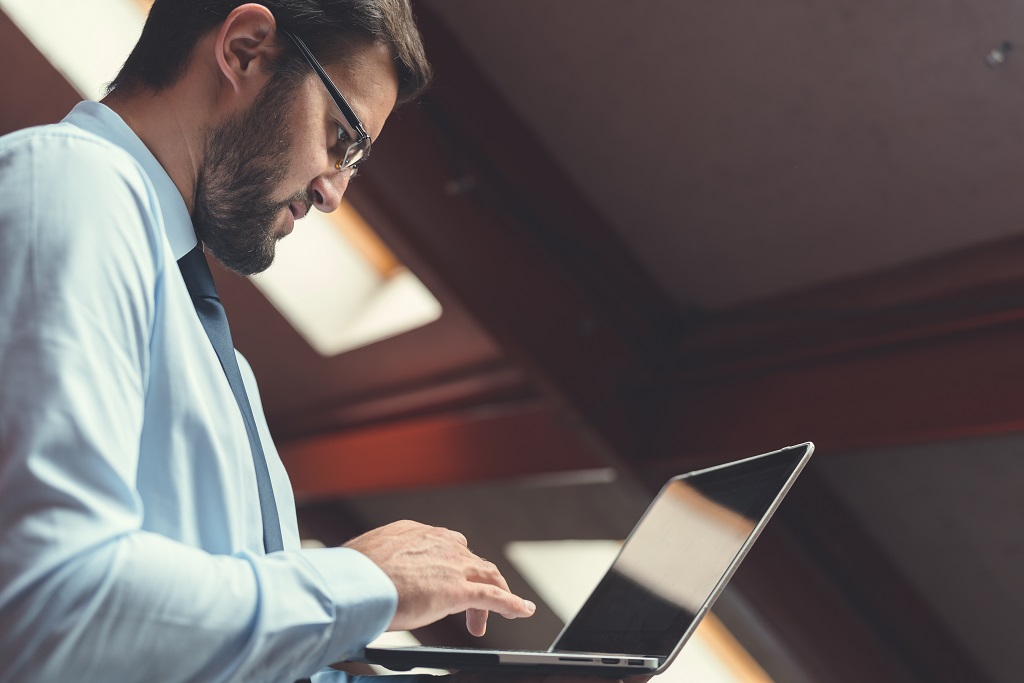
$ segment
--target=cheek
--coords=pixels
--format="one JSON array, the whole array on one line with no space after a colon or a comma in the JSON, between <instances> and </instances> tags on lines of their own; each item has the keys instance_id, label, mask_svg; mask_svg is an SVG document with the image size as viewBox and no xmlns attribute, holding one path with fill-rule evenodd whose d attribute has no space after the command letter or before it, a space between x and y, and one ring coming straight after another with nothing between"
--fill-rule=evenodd
<instances>
[{"instance_id":1,"label":"cheek","mask_svg":"<svg viewBox=\"0 0 1024 683\"><path fill-rule=\"evenodd\" d=\"M302 106L295 114L289 149L289 165L287 176L293 186L297 183L302 187L306 187L316 177L326 172L328 161L328 149L326 141L326 130L322 108L311 106Z\"/></svg>"},{"instance_id":2,"label":"cheek","mask_svg":"<svg viewBox=\"0 0 1024 683\"><path fill-rule=\"evenodd\" d=\"M293 152L290 156L290 163L286 175L289 185L293 188L306 188L317 177L325 173L326 154L322 145L318 146L307 143L293 146Z\"/></svg>"}]
</instances>

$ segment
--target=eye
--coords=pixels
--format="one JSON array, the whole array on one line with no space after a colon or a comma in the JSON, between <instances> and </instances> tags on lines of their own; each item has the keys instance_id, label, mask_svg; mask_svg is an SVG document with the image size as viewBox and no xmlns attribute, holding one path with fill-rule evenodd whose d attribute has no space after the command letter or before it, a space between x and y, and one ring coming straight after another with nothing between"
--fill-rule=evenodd
<instances>
[{"instance_id":1,"label":"eye","mask_svg":"<svg viewBox=\"0 0 1024 683\"><path fill-rule=\"evenodd\" d=\"M340 144L350 139L348 134L340 123L337 127L337 144Z\"/></svg>"}]
</instances>

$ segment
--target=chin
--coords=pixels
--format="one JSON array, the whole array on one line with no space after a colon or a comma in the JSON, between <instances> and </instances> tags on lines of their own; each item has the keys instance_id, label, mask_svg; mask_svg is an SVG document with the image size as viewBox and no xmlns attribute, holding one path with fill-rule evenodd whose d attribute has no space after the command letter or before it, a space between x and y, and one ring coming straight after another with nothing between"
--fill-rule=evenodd
<instances>
[{"instance_id":1,"label":"chin","mask_svg":"<svg viewBox=\"0 0 1024 683\"><path fill-rule=\"evenodd\" d=\"M285 215L281 224L276 232L275 236L277 240L283 239L287 235L291 234L295 226L295 218L291 212L290 208L286 208Z\"/></svg>"}]
</instances>

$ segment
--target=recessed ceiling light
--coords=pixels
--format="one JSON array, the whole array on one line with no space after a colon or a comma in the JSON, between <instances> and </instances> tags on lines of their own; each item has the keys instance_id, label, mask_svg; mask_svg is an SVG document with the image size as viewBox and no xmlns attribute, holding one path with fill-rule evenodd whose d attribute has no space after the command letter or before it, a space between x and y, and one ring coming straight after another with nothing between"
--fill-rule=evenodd
<instances>
[{"instance_id":1,"label":"recessed ceiling light","mask_svg":"<svg viewBox=\"0 0 1024 683\"><path fill-rule=\"evenodd\" d=\"M0 7L48 60L86 99L98 100L104 95L106 86L115 76L141 34L146 14L138 3L127 0L94 0L90 2L59 0L0 0Z\"/></svg>"}]
</instances>

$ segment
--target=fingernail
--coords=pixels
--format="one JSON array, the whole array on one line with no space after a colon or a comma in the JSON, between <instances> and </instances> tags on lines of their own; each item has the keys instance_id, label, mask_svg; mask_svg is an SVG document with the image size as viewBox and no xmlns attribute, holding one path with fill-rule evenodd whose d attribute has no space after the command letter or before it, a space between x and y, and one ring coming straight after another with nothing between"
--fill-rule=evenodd
<instances>
[{"instance_id":1,"label":"fingernail","mask_svg":"<svg viewBox=\"0 0 1024 683\"><path fill-rule=\"evenodd\" d=\"M536 606L533 602L528 600L524 600L525 605L527 609L531 614L535 612L536 610Z\"/></svg>"}]
</instances>

